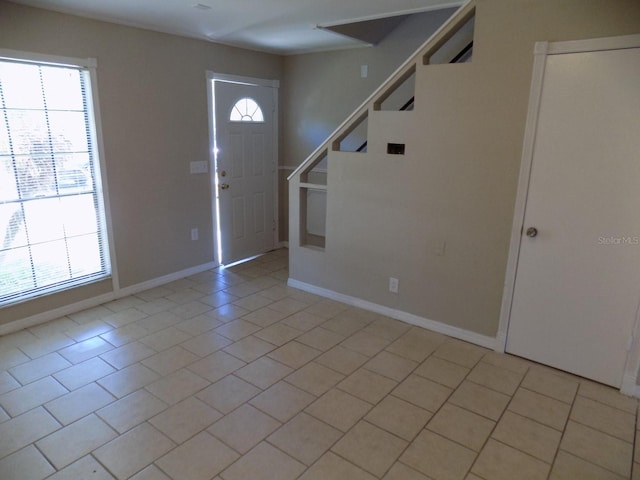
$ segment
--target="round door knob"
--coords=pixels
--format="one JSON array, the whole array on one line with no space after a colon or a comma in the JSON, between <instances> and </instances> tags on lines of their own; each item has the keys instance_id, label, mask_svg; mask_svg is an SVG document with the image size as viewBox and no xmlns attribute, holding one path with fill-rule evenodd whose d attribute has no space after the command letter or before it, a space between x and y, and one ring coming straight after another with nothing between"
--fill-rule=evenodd
<instances>
[{"instance_id":1,"label":"round door knob","mask_svg":"<svg viewBox=\"0 0 640 480\"><path fill-rule=\"evenodd\" d=\"M526 235L531 238L536 237L538 233L537 229L534 227L529 227L526 231Z\"/></svg>"},{"instance_id":2,"label":"round door knob","mask_svg":"<svg viewBox=\"0 0 640 480\"><path fill-rule=\"evenodd\" d=\"M225 190L229 188L229 185L225 183L221 183L223 184L220 184L220 188L223 190Z\"/></svg>"}]
</instances>

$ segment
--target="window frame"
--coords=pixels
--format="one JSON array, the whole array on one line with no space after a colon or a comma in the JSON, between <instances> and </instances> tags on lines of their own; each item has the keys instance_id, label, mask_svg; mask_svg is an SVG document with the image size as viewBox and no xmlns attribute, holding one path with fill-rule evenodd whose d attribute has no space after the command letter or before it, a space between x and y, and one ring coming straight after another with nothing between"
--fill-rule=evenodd
<instances>
[{"instance_id":1,"label":"window frame","mask_svg":"<svg viewBox=\"0 0 640 480\"><path fill-rule=\"evenodd\" d=\"M86 71L88 80L85 85L87 92L87 113L91 121L87 127L93 140L93 147L98 158L94 160L94 174L95 196L98 207L98 216L104 227L107 245L103 252L104 259L108 267L108 272L104 275L75 283L70 281L68 285L54 285L32 294L19 297L12 301L5 302L0 304L0 310L33 300L45 296L52 295L100 282L111 281L114 292L119 290L119 285L109 198L107 172L105 159L98 91L97 70L98 64L96 58L80 58L45 54L0 48L0 60L14 61L33 64L76 68Z\"/></svg>"}]
</instances>

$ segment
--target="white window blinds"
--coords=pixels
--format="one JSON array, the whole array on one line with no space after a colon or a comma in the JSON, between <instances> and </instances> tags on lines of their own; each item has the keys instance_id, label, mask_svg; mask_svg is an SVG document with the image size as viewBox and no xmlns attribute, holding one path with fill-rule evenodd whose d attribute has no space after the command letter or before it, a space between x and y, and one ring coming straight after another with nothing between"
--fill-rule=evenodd
<instances>
[{"instance_id":1,"label":"white window blinds","mask_svg":"<svg viewBox=\"0 0 640 480\"><path fill-rule=\"evenodd\" d=\"M0 305L10 304L36 296L94 281L109 276L110 266L101 192L90 85L89 70L81 67L33 63L0 58Z\"/></svg>"}]
</instances>

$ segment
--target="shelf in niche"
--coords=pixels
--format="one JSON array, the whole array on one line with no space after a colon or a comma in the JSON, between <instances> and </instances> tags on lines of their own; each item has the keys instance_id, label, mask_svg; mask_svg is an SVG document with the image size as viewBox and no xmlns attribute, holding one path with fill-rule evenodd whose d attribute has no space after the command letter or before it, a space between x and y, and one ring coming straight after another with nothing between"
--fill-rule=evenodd
<instances>
[{"instance_id":1,"label":"shelf in niche","mask_svg":"<svg viewBox=\"0 0 640 480\"><path fill-rule=\"evenodd\" d=\"M299 184L300 188L305 188L315 190L319 190L326 191L327 189L327 185L318 184L306 183L301 183Z\"/></svg>"}]
</instances>

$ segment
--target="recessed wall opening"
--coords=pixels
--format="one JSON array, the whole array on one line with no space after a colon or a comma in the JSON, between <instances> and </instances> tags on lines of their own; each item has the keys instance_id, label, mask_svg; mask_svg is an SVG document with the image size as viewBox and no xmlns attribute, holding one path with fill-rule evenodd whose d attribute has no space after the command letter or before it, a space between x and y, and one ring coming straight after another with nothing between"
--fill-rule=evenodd
<instances>
[{"instance_id":1,"label":"recessed wall opening","mask_svg":"<svg viewBox=\"0 0 640 480\"><path fill-rule=\"evenodd\" d=\"M300 245L321 249L325 248L325 240L327 193L328 155L328 150L323 150L316 155L312 163L300 173L300 210L299 215Z\"/></svg>"},{"instance_id":2,"label":"recessed wall opening","mask_svg":"<svg viewBox=\"0 0 640 480\"><path fill-rule=\"evenodd\" d=\"M325 150L319 154L315 162L314 162L306 169L301 173L300 178L301 183L307 183L317 185L327 185L328 162L327 151Z\"/></svg>"},{"instance_id":3,"label":"recessed wall opening","mask_svg":"<svg viewBox=\"0 0 640 480\"><path fill-rule=\"evenodd\" d=\"M457 29L451 30L450 34L445 36L423 55L423 65L430 65L456 63L467 63L472 61L475 20L475 10L472 10L468 16L461 19Z\"/></svg>"},{"instance_id":4,"label":"recessed wall opening","mask_svg":"<svg viewBox=\"0 0 640 480\"><path fill-rule=\"evenodd\" d=\"M416 67L415 64L411 68L386 90L377 100L374 104L374 110L379 111L406 111L413 110L413 104L415 88L415 77Z\"/></svg>"},{"instance_id":5,"label":"recessed wall opening","mask_svg":"<svg viewBox=\"0 0 640 480\"><path fill-rule=\"evenodd\" d=\"M301 246L314 247L324 249L326 241L325 233L326 225L326 215L327 199L326 190L308 187L300 188L300 242Z\"/></svg>"},{"instance_id":6,"label":"recessed wall opening","mask_svg":"<svg viewBox=\"0 0 640 480\"><path fill-rule=\"evenodd\" d=\"M366 152L368 117L368 111L365 111L362 115L351 124L348 129L344 131L341 135L334 140L332 146L333 151L359 152L363 153Z\"/></svg>"}]
</instances>

